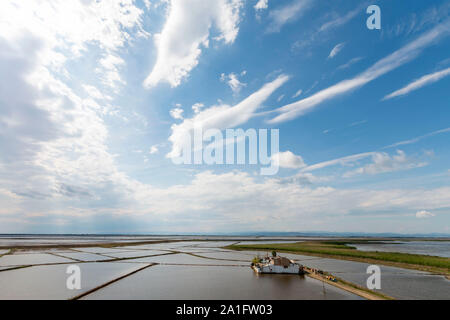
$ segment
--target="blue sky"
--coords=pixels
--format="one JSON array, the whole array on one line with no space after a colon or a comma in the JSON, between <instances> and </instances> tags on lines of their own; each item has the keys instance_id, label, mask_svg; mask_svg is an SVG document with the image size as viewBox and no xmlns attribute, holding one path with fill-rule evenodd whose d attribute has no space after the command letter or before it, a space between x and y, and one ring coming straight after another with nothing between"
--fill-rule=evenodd
<instances>
[{"instance_id":1,"label":"blue sky","mask_svg":"<svg viewBox=\"0 0 450 320\"><path fill-rule=\"evenodd\" d=\"M343 232L450 233L450 112L449 107L450 65L450 4L446 1L382 1L236 0L109 1L65 0L19 2L8 0L0 4L0 77L0 233L118 233L280 231L332 231ZM234 128L280 129L280 172L275 176L261 176L256 165L175 165L170 157L193 122L222 130ZM368 5L377 4L381 10L381 30L369 30L366 25Z\"/></svg>"}]
</instances>

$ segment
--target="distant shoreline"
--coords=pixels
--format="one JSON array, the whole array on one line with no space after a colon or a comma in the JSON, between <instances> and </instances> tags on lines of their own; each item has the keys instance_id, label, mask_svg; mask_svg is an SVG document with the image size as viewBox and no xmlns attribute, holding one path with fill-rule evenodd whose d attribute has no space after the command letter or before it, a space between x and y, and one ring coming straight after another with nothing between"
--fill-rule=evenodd
<instances>
[{"instance_id":1,"label":"distant shoreline","mask_svg":"<svg viewBox=\"0 0 450 320\"><path fill-rule=\"evenodd\" d=\"M435 233L423 234L407 234L385 233L331 232L243 232L241 233L168 233L0 233L0 238L7 237L219 237L228 238L232 237L273 238L280 237L284 238L307 237L344 238L359 238L382 239L422 239L420 240L426 239L450 241L450 234Z\"/></svg>"}]
</instances>

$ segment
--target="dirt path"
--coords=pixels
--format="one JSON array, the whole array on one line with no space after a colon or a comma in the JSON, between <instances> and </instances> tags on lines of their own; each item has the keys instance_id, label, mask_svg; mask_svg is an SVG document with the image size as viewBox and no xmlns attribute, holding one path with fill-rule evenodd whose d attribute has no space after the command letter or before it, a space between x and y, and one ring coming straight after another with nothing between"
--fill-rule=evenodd
<instances>
[{"instance_id":1,"label":"dirt path","mask_svg":"<svg viewBox=\"0 0 450 320\"><path fill-rule=\"evenodd\" d=\"M378 295L365 290L354 287L344 283L343 282L338 280L337 282L332 281L328 280L324 277L321 275L312 273L308 273L307 276L310 276L309 277L323 282L341 289L352 293L362 297L369 300L394 300L392 299L394 298L383 295Z\"/></svg>"}]
</instances>

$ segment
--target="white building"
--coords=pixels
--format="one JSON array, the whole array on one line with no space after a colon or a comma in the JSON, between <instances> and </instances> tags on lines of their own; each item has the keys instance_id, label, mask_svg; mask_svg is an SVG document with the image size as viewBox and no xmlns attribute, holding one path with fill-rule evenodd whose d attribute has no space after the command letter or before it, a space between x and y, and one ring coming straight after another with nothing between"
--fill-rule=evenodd
<instances>
[{"instance_id":1,"label":"white building","mask_svg":"<svg viewBox=\"0 0 450 320\"><path fill-rule=\"evenodd\" d=\"M303 267L297 263L289 259L282 257L267 257L260 262L253 265L252 268L258 273L267 273L288 274L299 274L303 273Z\"/></svg>"}]
</instances>

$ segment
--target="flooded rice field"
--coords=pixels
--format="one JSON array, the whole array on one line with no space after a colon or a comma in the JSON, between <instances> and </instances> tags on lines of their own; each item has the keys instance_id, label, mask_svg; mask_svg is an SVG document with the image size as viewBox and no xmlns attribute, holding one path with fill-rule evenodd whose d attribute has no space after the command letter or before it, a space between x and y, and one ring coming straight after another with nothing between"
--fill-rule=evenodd
<instances>
[{"instance_id":1,"label":"flooded rice field","mask_svg":"<svg viewBox=\"0 0 450 320\"><path fill-rule=\"evenodd\" d=\"M306 276L292 275L257 275L249 268L250 262L255 255L266 255L266 251L229 251L222 247L238 242L243 243L261 243L252 238L247 241L240 239L208 241L195 241L169 242L148 244L149 238L139 238L146 243L138 246L135 239L114 237L114 243L119 242L125 246L102 246L98 237L80 239L82 243L90 244L90 247L39 248L39 244L47 244L49 239L0 239L3 243L24 242L32 243L32 248L26 249L22 248L11 253L6 249L0 250L0 299L71 299L76 297L83 299L250 299L258 300L277 299L295 300L306 299L363 299L357 295ZM450 299L450 281L441 276L413 270L381 266L381 292L398 299ZM308 267L321 269L347 281L364 286L369 275L366 272L368 264L357 262L291 254L281 254ZM67 289L68 272L67 268L73 265L79 266L81 273L81 289L72 290ZM132 240L133 245L125 245ZM299 241L290 239L285 242ZM166 237L158 239L172 240Z\"/></svg>"},{"instance_id":2,"label":"flooded rice field","mask_svg":"<svg viewBox=\"0 0 450 320\"><path fill-rule=\"evenodd\" d=\"M85 299L121 299L125 297L131 299L244 299L268 300L273 299L359 299L359 297L328 285L324 288L320 281L306 277L287 275L267 275L259 276L253 273L249 268L229 266L219 266L215 267L209 266L167 266L157 265L144 270L85 297Z\"/></svg>"}]
</instances>

